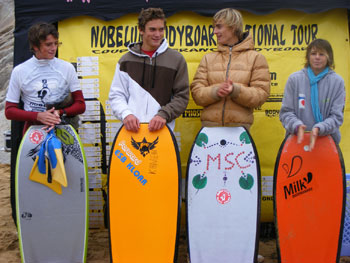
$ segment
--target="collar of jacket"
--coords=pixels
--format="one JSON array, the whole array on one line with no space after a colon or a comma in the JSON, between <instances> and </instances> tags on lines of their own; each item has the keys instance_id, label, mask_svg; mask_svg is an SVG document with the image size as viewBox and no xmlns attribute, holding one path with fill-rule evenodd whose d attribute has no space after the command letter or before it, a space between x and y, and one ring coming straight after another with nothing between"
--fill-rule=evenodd
<instances>
[{"instance_id":1,"label":"collar of jacket","mask_svg":"<svg viewBox=\"0 0 350 263\"><path fill-rule=\"evenodd\" d=\"M142 42L135 42L128 45L128 51L135 55L141 57L147 57L149 56L141 52L141 50ZM168 46L167 40L164 38L161 44L153 55L152 58L156 56L158 56L163 53L167 50Z\"/></svg>"},{"instance_id":2,"label":"collar of jacket","mask_svg":"<svg viewBox=\"0 0 350 263\"><path fill-rule=\"evenodd\" d=\"M305 69L305 67L302 69L300 70L305 74L308 79L309 77L308 78L307 66ZM325 77L331 74L334 74L335 73L330 67L329 70Z\"/></svg>"},{"instance_id":3,"label":"collar of jacket","mask_svg":"<svg viewBox=\"0 0 350 263\"><path fill-rule=\"evenodd\" d=\"M32 57L32 59L36 65L41 66L52 65L56 62L57 58L55 57L51 59L37 59L34 54Z\"/></svg>"},{"instance_id":4,"label":"collar of jacket","mask_svg":"<svg viewBox=\"0 0 350 263\"><path fill-rule=\"evenodd\" d=\"M239 52L249 50L254 50L254 44L252 36L247 32L246 31L243 35L243 39L237 43L232 47L232 51L235 52ZM231 46L218 44L217 50L219 51L217 52L229 53L230 49L230 47Z\"/></svg>"}]
</instances>

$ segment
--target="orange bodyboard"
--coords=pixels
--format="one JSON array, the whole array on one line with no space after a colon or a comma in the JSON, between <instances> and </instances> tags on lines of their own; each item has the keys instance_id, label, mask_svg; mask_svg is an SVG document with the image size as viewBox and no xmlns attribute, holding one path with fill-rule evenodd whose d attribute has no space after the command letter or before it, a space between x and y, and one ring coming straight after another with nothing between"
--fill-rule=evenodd
<instances>
[{"instance_id":1,"label":"orange bodyboard","mask_svg":"<svg viewBox=\"0 0 350 263\"><path fill-rule=\"evenodd\" d=\"M180 185L181 175L179 155L174 136L167 126L156 132L148 132L148 124L142 124L137 133L127 131L124 126L119 131L114 141L111 153L108 181L109 225L112 262L123 263L174 262L176 258L178 232L180 221Z\"/></svg>"},{"instance_id":2,"label":"orange bodyboard","mask_svg":"<svg viewBox=\"0 0 350 263\"><path fill-rule=\"evenodd\" d=\"M277 232L277 245L279 262L286 263L309 263L313 262L322 263L338 262L341 244L341 236L344 216L345 194L345 176L343 159L339 148L330 136L318 137L314 149L309 151L310 134L306 133L302 143L298 144L296 136L290 136L283 142L276 163L274 181L274 198L275 220Z\"/></svg>"}]
</instances>

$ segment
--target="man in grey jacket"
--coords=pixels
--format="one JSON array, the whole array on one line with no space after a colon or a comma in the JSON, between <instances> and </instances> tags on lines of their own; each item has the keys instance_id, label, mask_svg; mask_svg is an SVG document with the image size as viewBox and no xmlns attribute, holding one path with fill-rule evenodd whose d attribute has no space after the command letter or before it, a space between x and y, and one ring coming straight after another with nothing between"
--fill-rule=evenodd
<instances>
[{"instance_id":1,"label":"man in grey jacket","mask_svg":"<svg viewBox=\"0 0 350 263\"><path fill-rule=\"evenodd\" d=\"M124 123L126 129L134 132L138 131L141 122L149 122L149 131L155 131L161 129L167 122L172 129L174 129L175 119L181 115L185 110L187 106L189 97L189 86L187 66L186 62L183 56L178 52L169 48L166 40L164 34L166 23L165 16L162 9L158 8L149 8L141 11L138 20L139 31L143 41L139 43L133 43L128 46L129 52L120 59L117 64L115 73L109 94L109 99L114 115Z\"/></svg>"}]
</instances>

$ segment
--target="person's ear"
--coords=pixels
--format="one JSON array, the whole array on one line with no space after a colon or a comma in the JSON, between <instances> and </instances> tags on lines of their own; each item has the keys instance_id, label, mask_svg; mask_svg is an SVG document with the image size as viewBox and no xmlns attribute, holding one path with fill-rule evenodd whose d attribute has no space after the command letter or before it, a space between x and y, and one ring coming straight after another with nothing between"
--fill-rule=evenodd
<instances>
[{"instance_id":1,"label":"person's ear","mask_svg":"<svg viewBox=\"0 0 350 263\"><path fill-rule=\"evenodd\" d=\"M144 32L139 26L138 29L141 36L142 38L144 33Z\"/></svg>"},{"instance_id":2,"label":"person's ear","mask_svg":"<svg viewBox=\"0 0 350 263\"><path fill-rule=\"evenodd\" d=\"M34 52L35 53L41 50L36 46L33 46L32 48Z\"/></svg>"}]
</instances>

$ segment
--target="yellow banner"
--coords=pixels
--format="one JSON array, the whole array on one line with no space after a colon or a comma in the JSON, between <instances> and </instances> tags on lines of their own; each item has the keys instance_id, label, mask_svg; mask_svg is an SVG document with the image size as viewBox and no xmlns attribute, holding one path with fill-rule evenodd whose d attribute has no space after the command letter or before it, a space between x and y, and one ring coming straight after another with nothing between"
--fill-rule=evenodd
<instances>
[{"instance_id":1,"label":"yellow banner","mask_svg":"<svg viewBox=\"0 0 350 263\"><path fill-rule=\"evenodd\" d=\"M273 221L273 176L276 157L285 132L279 120L279 112L285 84L289 75L303 67L305 60L306 47L314 38L323 38L329 40L333 48L336 67L335 71L343 77L347 88L349 81L349 51L347 11L340 9L317 14L310 14L289 10L280 11L267 15L258 15L242 12L244 19L244 28L252 34L255 41L256 50L265 55L269 64L271 79L271 94L267 102L255 111L255 122L251 129L251 134L256 144L260 160L262 179L262 221ZM91 177L93 188L103 187L105 183L105 174L98 180L98 173L101 162L101 148L103 144L100 138L101 127L94 126L103 124L101 117L100 102L106 115L106 124L107 158L115 134L120 124L112 115L108 102L108 95L116 64L120 57L127 52L127 45L132 42L139 41L140 37L137 28L137 14L133 14L111 21L104 21L89 17L78 17L59 22L60 43L59 57L70 62L77 64L77 70L80 77L84 95L89 101L87 112L82 117L84 125L80 131L86 145L92 151L97 148L95 156L91 156L90 168L93 172ZM216 38L213 32L212 19L190 12L182 12L168 18L166 34L170 47L175 49L183 54L188 64L190 83L201 59L204 54L215 50L216 44ZM200 108L191 99L185 113L176 121L175 134L180 148L183 178L186 176L186 169L189 153L196 134L200 128ZM344 136L350 131L348 96L347 97L344 123L341 129L343 137L340 145L343 152L346 167L350 167L350 139ZM95 209L99 210L100 203L97 201Z\"/></svg>"}]
</instances>

